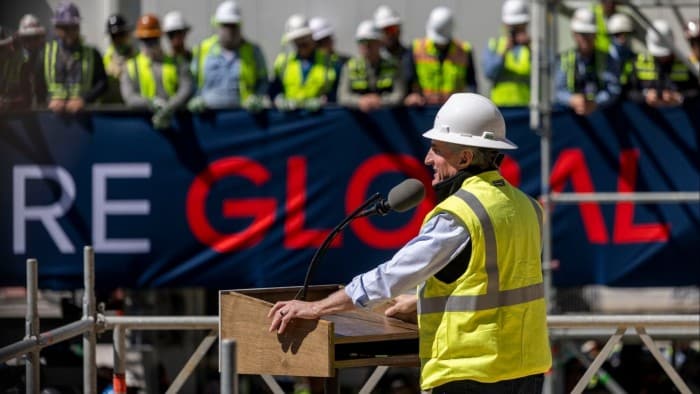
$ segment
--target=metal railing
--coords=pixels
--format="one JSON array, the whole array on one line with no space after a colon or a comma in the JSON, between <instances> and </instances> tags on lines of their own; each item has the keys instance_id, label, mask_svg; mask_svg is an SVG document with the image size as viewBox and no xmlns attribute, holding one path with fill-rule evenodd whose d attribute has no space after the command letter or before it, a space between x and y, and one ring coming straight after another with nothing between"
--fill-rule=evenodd
<instances>
[{"instance_id":1,"label":"metal railing","mask_svg":"<svg viewBox=\"0 0 700 394\"><path fill-rule=\"evenodd\" d=\"M39 317L37 311L38 289L38 262L34 259L27 260L27 289L26 338L0 349L0 364L25 355L27 393L39 393L39 355L42 348L82 335L85 355L83 366L83 393L96 393L96 334L113 329L114 383L115 393L125 391L125 358L126 344L125 335L127 330L210 330L168 388L167 393L177 393L218 338L219 316L105 316L95 308L94 278L94 250L88 245L84 249L84 278L83 317L79 320L43 333L39 333ZM610 337L597 357L593 360L573 391L577 393L581 392L624 335L637 335L681 393L690 393L690 389L655 345L650 334L697 338L700 331L700 315L554 315L547 318L551 338ZM222 375L221 386L222 393L237 393L235 363L235 345L223 341L222 346L221 371ZM370 392L388 368L378 367L363 387L361 392ZM267 384L280 388L271 377L265 376Z\"/></svg>"}]
</instances>

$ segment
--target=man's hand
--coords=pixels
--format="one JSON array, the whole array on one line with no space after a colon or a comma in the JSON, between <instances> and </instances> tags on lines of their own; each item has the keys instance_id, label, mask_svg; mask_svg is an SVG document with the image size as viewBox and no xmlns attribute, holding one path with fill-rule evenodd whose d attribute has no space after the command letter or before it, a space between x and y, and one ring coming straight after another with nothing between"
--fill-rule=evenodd
<instances>
[{"instance_id":1,"label":"man's hand","mask_svg":"<svg viewBox=\"0 0 700 394\"><path fill-rule=\"evenodd\" d=\"M385 310L384 315L397 318L401 320L415 323L417 320L417 295L400 295L391 300L391 306Z\"/></svg>"},{"instance_id":2,"label":"man's hand","mask_svg":"<svg viewBox=\"0 0 700 394\"><path fill-rule=\"evenodd\" d=\"M372 93L363 95L359 98L358 105L360 110L364 112L369 112L381 108L381 99L379 95L375 93Z\"/></svg>"},{"instance_id":3,"label":"man's hand","mask_svg":"<svg viewBox=\"0 0 700 394\"><path fill-rule=\"evenodd\" d=\"M425 99L421 94L417 93L410 93L404 100L404 105L409 106L424 106L426 103Z\"/></svg>"},{"instance_id":4,"label":"man's hand","mask_svg":"<svg viewBox=\"0 0 700 394\"><path fill-rule=\"evenodd\" d=\"M57 99L52 99L49 103L48 108L55 113L61 113L64 111L66 102L65 100Z\"/></svg>"},{"instance_id":5,"label":"man's hand","mask_svg":"<svg viewBox=\"0 0 700 394\"><path fill-rule=\"evenodd\" d=\"M289 301L279 301L271 308L267 317L273 319L269 328L270 333L277 330L278 334L282 334L285 330L290 322L293 318L310 319L318 319L320 316L319 309L316 303L296 300Z\"/></svg>"},{"instance_id":6,"label":"man's hand","mask_svg":"<svg viewBox=\"0 0 700 394\"><path fill-rule=\"evenodd\" d=\"M591 100L585 100L584 105L583 114L581 115L585 116L589 115L594 112L597 108L597 104L595 101Z\"/></svg>"},{"instance_id":7,"label":"man's hand","mask_svg":"<svg viewBox=\"0 0 700 394\"><path fill-rule=\"evenodd\" d=\"M83 110L85 106L85 102L82 98L78 97L79 98L72 98L68 100L66 104L66 111L72 114L75 114Z\"/></svg>"},{"instance_id":8,"label":"man's hand","mask_svg":"<svg viewBox=\"0 0 700 394\"><path fill-rule=\"evenodd\" d=\"M663 90L662 95L662 99L665 105L674 106L681 105L683 102L683 98L682 94L676 91L668 90Z\"/></svg>"},{"instance_id":9,"label":"man's hand","mask_svg":"<svg viewBox=\"0 0 700 394\"><path fill-rule=\"evenodd\" d=\"M585 115L586 109L586 100L584 94L573 94L568 102L570 106L576 114L581 115Z\"/></svg>"},{"instance_id":10,"label":"man's hand","mask_svg":"<svg viewBox=\"0 0 700 394\"><path fill-rule=\"evenodd\" d=\"M657 107L661 105L661 101L659 99L659 95L657 90L655 89L648 89L644 94L646 104L653 107Z\"/></svg>"}]
</instances>

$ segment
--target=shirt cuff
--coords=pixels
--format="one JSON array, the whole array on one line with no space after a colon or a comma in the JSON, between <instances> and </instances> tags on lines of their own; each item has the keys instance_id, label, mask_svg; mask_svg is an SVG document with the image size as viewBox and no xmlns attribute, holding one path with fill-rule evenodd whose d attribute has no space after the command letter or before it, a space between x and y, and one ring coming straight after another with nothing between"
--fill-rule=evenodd
<instances>
[{"instance_id":1,"label":"shirt cuff","mask_svg":"<svg viewBox=\"0 0 700 394\"><path fill-rule=\"evenodd\" d=\"M361 307L366 307L369 300L369 298L363 284L362 279L362 274L355 277L344 289L347 295L351 298L354 305Z\"/></svg>"}]
</instances>

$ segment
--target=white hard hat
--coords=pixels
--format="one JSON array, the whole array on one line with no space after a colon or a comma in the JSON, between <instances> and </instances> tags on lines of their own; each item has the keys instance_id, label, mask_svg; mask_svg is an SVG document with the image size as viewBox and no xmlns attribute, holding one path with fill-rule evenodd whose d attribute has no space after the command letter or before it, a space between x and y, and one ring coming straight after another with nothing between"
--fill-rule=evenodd
<instances>
[{"instance_id":1,"label":"white hard hat","mask_svg":"<svg viewBox=\"0 0 700 394\"><path fill-rule=\"evenodd\" d=\"M18 31L17 32L19 36L27 36L44 35L46 32L45 28L40 24L39 19L35 15L31 14L26 14L20 19Z\"/></svg>"},{"instance_id":2,"label":"white hard hat","mask_svg":"<svg viewBox=\"0 0 700 394\"><path fill-rule=\"evenodd\" d=\"M580 8L575 11L573 16L571 20L571 30L576 33L592 34L597 32L597 28L594 15L592 11L588 8Z\"/></svg>"},{"instance_id":3,"label":"white hard hat","mask_svg":"<svg viewBox=\"0 0 700 394\"><path fill-rule=\"evenodd\" d=\"M364 40L381 40L381 33L375 25L372 20L366 20L361 22L358 26L356 30L355 38L357 41Z\"/></svg>"},{"instance_id":4,"label":"white hard hat","mask_svg":"<svg viewBox=\"0 0 700 394\"><path fill-rule=\"evenodd\" d=\"M402 21L400 17L396 11L386 5L380 5L375 11L373 15L373 20L378 29L382 29L391 26L400 25Z\"/></svg>"},{"instance_id":5,"label":"white hard hat","mask_svg":"<svg viewBox=\"0 0 700 394\"><path fill-rule=\"evenodd\" d=\"M631 18L625 14L620 13L616 13L611 16L608 20L607 25L607 30L609 34L628 33L633 33L634 29Z\"/></svg>"},{"instance_id":6,"label":"white hard hat","mask_svg":"<svg viewBox=\"0 0 700 394\"><path fill-rule=\"evenodd\" d=\"M229 0L223 2L217 7L215 15L215 22L221 24L236 24L240 23L242 19L241 12L239 5L233 1Z\"/></svg>"},{"instance_id":7,"label":"white hard hat","mask_svg":"<svg viewBox=\"0 0 700 394\"><path fill-rule=\"evenodd\" d=\"M700 36L700 20L696 19L695 20L691 20L686 23L685 28L685 35L687 39L694 38L696 38Z\"/></svg>"},{"instance_id":8,"label":"white hard hat","mask_svg":"<svg viewBox=\"0 0 700 394\"><path fill-rule=\"evenodd\" d=\"M292 14L287 20L285 24L285 28L284 41L289 42L294 40L305 36L312 35L312 31L309 26L307 19L304 15L300 14Z\"/></svg>"},{"instance_id":9,"label":"white hard hat","mask_svg":"<svg viewBox=\"0 0 700 394\"><path fill-rule=\"evenodd\" d=\"M309 22L309 27L312 32L312 36L313 40L318 41L330 36L333 36L334 32L334 29L330 22L324 18L320 17L313 17Z\"/></svg>"},{"instance_id":10,"label":"white hard hat","mask_svg":"<svg viewBox=\"0 0 700 394\"><path fill-rule=\"evenodd\" d=\"M433 9L431 12L426 25L426 34L428 38L437 44L443 45L448 43L452 37L453 29L453 13L448 7L440 6Z\"/></svg>"},{"instance_id":11,"label":"white hard hat","mask_svg":"<svg viewBox=\"0 0 700 394\"><path fill-rule=\"evenodd\" d=\"M506 138L506 127L504 119L498 108L492 101L485 97L474 93L457 93L451 95L448 100L444 103L436 115L433 128L424 133L423 136L430 139L452 143L460 145L501 150L508 150L517 149L517 145Z\"/></svg>"},{"instance_id":12,"label":"white hard hat","mask_svg":"<svg viewBox=\"0 0 700 394\"><path fill-rule=\"evenodd\" d=\"M506 0L502 7L502 22L507 25L517 25L527 23L530 21L529 10L526 1L522 0Z\"/></svg>"},{"instance_id":13,"label":"white hard hat","mask_svg":"<svg viewBox=\"0 0 700 394\"><path fill-rule=\"evenodd\" d=\"M185 21L183 14L179 11L171 11L166 14L163 19L163 31L167 33L170 32L190 29L190 25Z\"/></svg>"},{"instance_id":14,"label":"white hard hat","mask_svg":"<svg viewBox=\"0 0 700 394\"><path fill-rule=\"evenodd\" d=\"M668 56L672 53L672 49L667 44L663 42L661 38L653 28L648 28L646 35L646 45L651 55L657 57L661 57ZM673 33L667 21L663 20L655 20L653 22L653 26L668 42L673 42Z\"/></svg>"}]
</instances>

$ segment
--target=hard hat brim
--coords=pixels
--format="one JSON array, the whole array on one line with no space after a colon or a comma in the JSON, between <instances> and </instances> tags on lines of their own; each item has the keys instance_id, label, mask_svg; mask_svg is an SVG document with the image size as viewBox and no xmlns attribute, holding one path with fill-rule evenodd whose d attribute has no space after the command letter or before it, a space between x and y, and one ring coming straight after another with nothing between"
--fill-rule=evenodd
<instances>
[{"instance_id":1,"label":"hard hat brim","mask_svg":"<svg viewBox=\"0 0 700 394\"><path fill-rule=\"evenodd\" d=\"M42 27L32 27L30 28L26 28L19 31L17 32L18 36L23 37L35 36L44 35L46 34L46 30Z\"/></svg>"},{"instance_id":2,"label":"hard hat brim","mask_svg":"<svg viewBox=\"0 0 700 394\"><path fill-rule=\"evenodd\" d=\"M452 37L448 37L440 34L434 31L427 31L427 37L436 44L440 45L444 45L449 43Z\"/></svg>"},{"instance_id":3,"label":"hard hat brim","mask_svg":"<svg viewBox=\"0 0 700 394\"><path fill-rule=\"evenodd\" d=\"M308 36L312 36L312 32L310 28L306 27L305 28L301 28L285 34L284 37L285 42L290 42L302 37Z\"/></svg>"},{"instance_id":4,"label":"hard hat brim","mask_svg":"<svg viewBox=\"0 0 700 394\"><path fill-rule=\"evenodd\" d=\"M379 29L383 29L390 26L394 26L401 25L401 19L398 17L392 17L390 18L386 18L383 22L379 23L375 23L375 24Z\"/></svg>"},{"instance_id":5,"label":"hard hat brim","mask_svg":"<svg viewBox=\"0 0 700 394\"><path fill-rule=\"evenodd\" d=\"M331 26L324 28L319 30L312 33L312 37L314 41L318 41L331 36L334 34L334 30Z\"/></svg>"},{"instance_id":6,"label":"hard hat brim","mask_svg":"<svg viewBox=\"0 0 700 394\"><path fill-rule=\"evenodd\" d=\"M524 14L526 15L514 15L504 16L502 19L503 23L507 25L517 25L521 24L528 23L530 22L530 18L529 15Z\"/></svg>"},{"instance_id":7,"label":"hard hat brim","mask_svg":"<svg viewBox=\"0 0 700 394\"><path fill-rule=\"evenodd\" d=\"M229 17L215 18L215 22L219 24L238 24L242 21L240 16L227 16Z\"/></svg>"},{"instance_id":8,"label":"hard hat brim","mask_svg":"<svg viewBox=\"0 0 700 394\"><path fill-rule=\"evenodd\" d=\"M159 38L162 36L162 32L159 30L140 30L142 31L137 31L135 34L136 38L143 39L155 38Z\"/></svg>"},{"instance_id":9,"label":"hard hat brim","mask_svg":"<svg viewBox=\"0 0 700 394\"><path fill-rule=\"evenodd\" d=\"M647 42L647 47L651 55L657 57L663 57L671 55L672 51L670 48L663 45L661 45L651 42Z\"/></svg>"},{"instance_id":10,"label":"hard hat brim","mask_svg":"<svg viewBox=\"0 0 700 394\"><path fill-rule=\"evenodd\" d=\"M441 141L466 146L483 148L501 150L514 150L518 148L516 144L506 138L500 139L488 139L477 136L473 136L456 133L447 132L440 129L433 128L423 133L422 136L429 139Z\"/></svg>"},{"instance_id":11,"label":"hard hat brim","mask_svg":"<svg viewBox=\"0 0 700 394\"><path fill-rule=\"evenodd\" d=\"M589 34L594 34L598 31L596 25L586 23L578 21L572 21L571 24L571 28L572 32L576 33Z\"/></svg>"}]
</instances>

